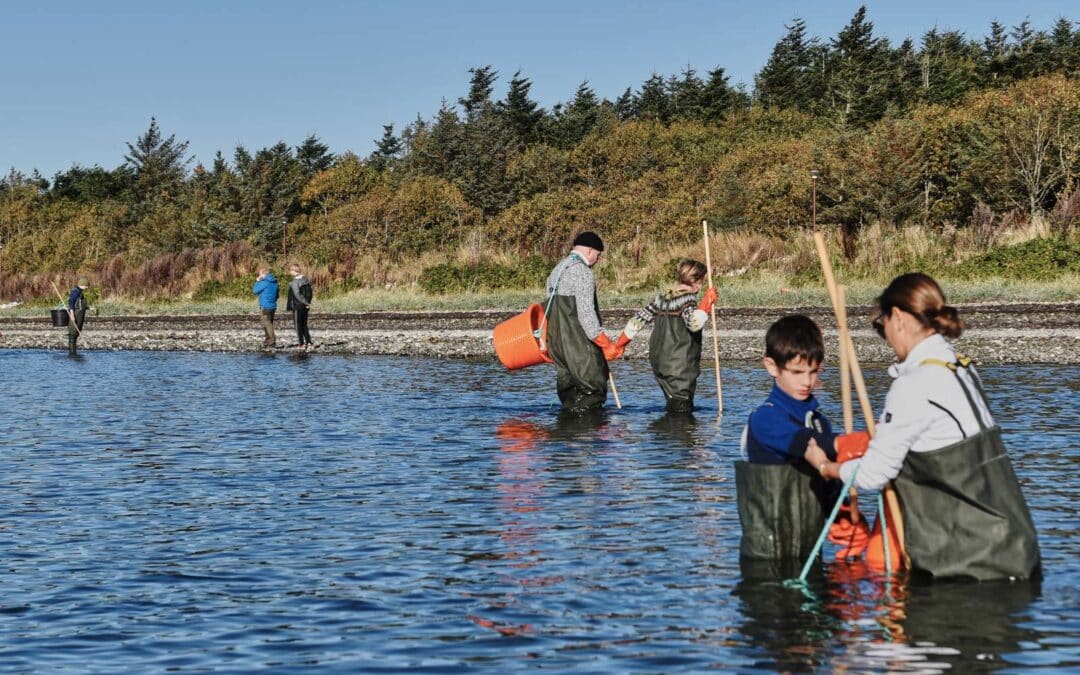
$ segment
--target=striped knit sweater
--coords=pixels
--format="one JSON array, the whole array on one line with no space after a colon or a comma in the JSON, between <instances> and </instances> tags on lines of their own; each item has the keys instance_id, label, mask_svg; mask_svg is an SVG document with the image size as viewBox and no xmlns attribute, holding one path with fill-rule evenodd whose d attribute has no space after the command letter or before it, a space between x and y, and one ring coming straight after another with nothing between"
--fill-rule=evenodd
<instances>
[{"instance_id":1,"label":"striped knit sweater","mask_svg":"<svg viewBox=\"0 0 1080 675\"><path fill-rule=\"evenodd\" d=\"M697 332L702 330L708 318L708 314L697 308L697 294L682 285L656 296L653 301L638 311L627 323L623 331L628 338L632 339L644 328L653 322L658 314L679 315L691 332Z\"/></svg>"}]
</instances>

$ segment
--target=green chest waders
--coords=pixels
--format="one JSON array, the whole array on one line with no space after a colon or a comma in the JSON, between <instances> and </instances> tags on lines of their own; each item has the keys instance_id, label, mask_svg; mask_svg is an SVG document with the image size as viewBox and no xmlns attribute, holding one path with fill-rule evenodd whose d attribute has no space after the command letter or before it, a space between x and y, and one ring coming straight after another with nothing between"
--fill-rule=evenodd
<instances>
[{"instance_id":1,"label":"green chest waders","mask_svg":"<svg viewBox=\"0 0 1080 675\"><path fill-rule=\"evenodd\" d=\"M559 397L565 409L578 411L603 407L607 393L608 366L601 349L587 337L578 319L575 297L555 294L550 300L547 316L547 342L548 354L557 368L557 388Z\"/></svg>"},{"instance_id":2,"label":"green chest waders","mask_svg":"<svg viewBox=\"0 0 1080 675\"><path fill-rule=\"evenodd\" d=\"M693 407L693 399L700 370L700 362L702 347L702 332L693 333L688 329L680 313L666 312L656 316L649 344L649 355L654 375L664 393L669 412L690 412Z\"/></svg>"},{"instance_id":3,"label":"green chest waders","mask_svg":"<svg viewBox=\"0 0 1080 675\"><path fill-rule=\"evenodd\" d=\"M742 535L740 541L740 558L763 560L804 560L813 549L825 523L826 515L827 488L826 481L803 461L793 464L759 464L741 460L735 462L736 496Z\"/></svg>"},{"instance_id":4,"label":"green chest waders","mask_svg":"<svg viewBox=\"0 0 1080 675\"><path fill-rule=\"evenodd\" d=\"M981 580L1036 577L1040 572L1040 554L1034 525L1003 443L999 426L987 427L966 384L959 376L957 368L969 366L970 361L961 356L959 364L930 359L921 363L947 367L954 373L972 408L980 429L977 434L941 449L921 453L909 452L895 483L903 511L906 547L914 572L939 577L969 577ZM985 402L985 396L977 377L972 376L978 395Z\"/></svg>"}]
</instances>

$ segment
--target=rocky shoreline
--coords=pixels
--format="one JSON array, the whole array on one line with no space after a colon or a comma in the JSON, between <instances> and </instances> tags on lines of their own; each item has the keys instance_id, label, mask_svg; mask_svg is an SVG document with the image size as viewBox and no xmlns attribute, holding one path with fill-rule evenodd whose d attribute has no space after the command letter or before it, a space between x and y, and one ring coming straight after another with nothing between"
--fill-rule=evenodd
<instances>
[{"instance_id":1,"label":"rocky shoreline","mask_svg":"<svg viewBox=\"0 0 1080 675\"><path fill-rule=\"evenodd\" d=\"M346 314L313 313L310 318L311 331L319 353L366 355L374 354L488 360L494 359L490 329L515 313L510 311L486 310L459 312L369 312ZM1050 304L996 304L960 306L960 310L968 328L957 347L981 363L1035 363L1080 364L1080 302ZM262 335L257 313L247 315L89 316L79 350L123 350L243 352L262 352ZM835 354L835 323L830 309L818 307L792 307L784 308L717 308L721 359L727 361L760 359L764 332L771 322L783 314L794 312L806 313L820 322L826 332L829 354ZM66 349L66 329L52 327L45 309L41 318L0 317L0 349ZM891 362L891 351L868 327L869 307L854 307L849 310L857 352L863 362ZM295 341L290 314L281 312L276 321L279 351L286 351ZM612 337L631 315L632 309L613 309L603 312L604 324ZM648 335L641 335L627 349L627 358L643 358L647 355ZM712 341L708 327L705 338L705 356L712 358Z\"/></svg>"}]
</instances>

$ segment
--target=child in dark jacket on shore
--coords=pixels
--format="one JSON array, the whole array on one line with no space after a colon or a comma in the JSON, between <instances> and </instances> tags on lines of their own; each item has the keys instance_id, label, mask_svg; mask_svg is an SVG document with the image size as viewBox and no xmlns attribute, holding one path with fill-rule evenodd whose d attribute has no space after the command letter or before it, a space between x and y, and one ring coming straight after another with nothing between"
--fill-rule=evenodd
<instances>
[{"instance_id":1,"label":"child in dark jacket on shore","mask_svg":"<svg viewBox=\"0 0 1080 675\"><path fill-rule=\"evenodd\" d=\"M308 316L313 296L312 285L296 263L289 267L293 278L288 285L287 311L294 312L294 320L298 341L297 348L308 350L313 346L308 326Z\"/></svg>"}]
</instances>

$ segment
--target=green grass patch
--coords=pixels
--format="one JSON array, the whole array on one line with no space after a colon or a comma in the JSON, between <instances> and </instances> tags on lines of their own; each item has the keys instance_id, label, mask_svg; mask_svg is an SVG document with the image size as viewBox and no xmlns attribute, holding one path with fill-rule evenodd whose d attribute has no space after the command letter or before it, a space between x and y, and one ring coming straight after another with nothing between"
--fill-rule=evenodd
<instances>
[{"instance_id":1,"label":"green grass patch","mask_svg":"<svg viewBox=\"0 0 1080 675\"><path fill-rule=\"evenodd\" d=\"M428 267L423 270L418 281L420 288L429 294L440 295L487 290L526 288L542 285L552 265L539 256L529 256L510 264L503 264L492 261L482 261L467 264L443 263Z\"/></svg>"},{"instance_id":2,"label":"green grass patch","mask_svg":"<svg viewBox=\"0 0 1080 675\"><path fill-rule=\"evenodd\" d=\"M997 247L979 256L972 258L949 270L948 275L962 279L984 279L988 277L996 277L1006 279L1048 281L1067 275L1080 274L1080 242L1059 238L1035 239L1017 244Z\"/></svg>"}]
</instances>

